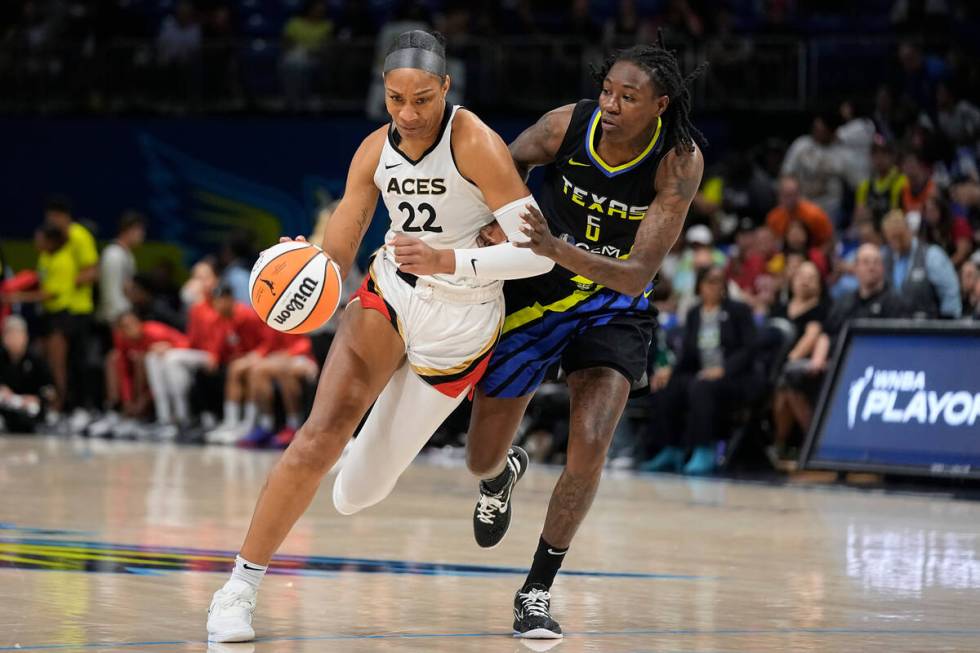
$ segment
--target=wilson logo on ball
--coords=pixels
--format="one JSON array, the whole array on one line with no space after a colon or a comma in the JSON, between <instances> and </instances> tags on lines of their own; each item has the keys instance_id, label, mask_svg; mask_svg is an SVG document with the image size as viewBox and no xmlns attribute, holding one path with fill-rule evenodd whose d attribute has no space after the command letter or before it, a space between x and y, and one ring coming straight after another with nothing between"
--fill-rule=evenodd
<instances>
[{"instance_id":1,"label":"wilson logo on ball","mask_svg":"<svg viewBox=\"0 0 980 653\"><path fill-rule=\"evenodd\" d=\"M274 316L273 319L277 324L282 325L287 322L294 312L303 310L308 299L312 297L318 286L318 282L308 277L304 277L296 292L278 315Z\"/></svg>"}]
</instances>

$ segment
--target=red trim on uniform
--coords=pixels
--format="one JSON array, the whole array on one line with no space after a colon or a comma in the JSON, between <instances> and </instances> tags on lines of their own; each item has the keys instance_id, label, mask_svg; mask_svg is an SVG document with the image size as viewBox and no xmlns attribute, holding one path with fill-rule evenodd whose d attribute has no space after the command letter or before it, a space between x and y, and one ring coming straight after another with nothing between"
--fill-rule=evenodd
<instances>
[{"instance_id":1,"label":"red trim on uniform","mask_svg":"<svg viewBox=\"0 0 980 653\"><path fill-rule=\"evenodd\" d=\"M351 296L351 301L358 298L364 308L375 310L379 312L390 322L394 325L396 324L393 312L390 308L389 304L374 290L374 284L370 274L368 274L357 291Z\"/></svg>"},{"instance_id":2,"label":"red trim on uniform","mask_svg":"<svg viewBox=\"0 0 980 653\"><path fill-rule=\"evenodd\" d=\"M443 383L431 383L432 386L441 393L452 398L456 398L469 387L470 389L469 397L472 398L472 394L477 384L486 372L491 357L492 349L482 359L469 373L462 377Z\"/></svg>"}]
</instances>

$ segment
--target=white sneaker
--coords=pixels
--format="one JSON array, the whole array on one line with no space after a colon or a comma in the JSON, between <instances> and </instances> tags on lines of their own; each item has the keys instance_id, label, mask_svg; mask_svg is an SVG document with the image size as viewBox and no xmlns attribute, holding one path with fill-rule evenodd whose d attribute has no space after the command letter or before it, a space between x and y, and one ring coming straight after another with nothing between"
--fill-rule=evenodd
<instances>
[{"instance_id":1,"label":"white sneaker","mask_svg":"<svg viewBox=\"0 0 980 653\"><path fill-rule=\"evenodd\" d=\"M68 421L70 433L73 435L83 435L85 432L87 427L92 421L92 416L85 409L77 408L71 415Z\"/></svg>"},{"instance_id":2,"label":"white sneaker","mask_svg":"<svg viewBox=\"0 0 980 653\"><path fill-rule=\"evenodd\" d=\"M105 437L111 435L121 421L121 417L117 411L109 411L103 416L89 424L87 431L90 437Z\"/></svg>"},{"instance_id":3,"label":"white sneaker","mask_svg":"<svg viewBox=\"0 0 980 653\"><path fill-rule=\"evenodd\" d=\"M209 642L241 642L254 640L255 636L251 623L256 604L256 591L246 583L239 580L230 580L214 594L209 610L207 624Z\"/></svg>"},{"instance_id":4,"label":"white sneaker","mask_svg":"<svg viewBox=\"0 0 980 653\"><path fill-rule=\"evenodd\" d=\"M175 424L165 424L157 423L152 426L152 439L163 440L175 440L179 432L179 427Z\"/></svg>"},{"instance_id":5,"label":"white sneaker","mask_svg":"<svg viewBox=\"0 0 980 653\"><path fill-rule=\"evenodd\" d=\"M221 444L233 444L250 432L253 426L242 423L220 427L206 434L206 441L210 443Z\"/></svg>"}]
</instances>

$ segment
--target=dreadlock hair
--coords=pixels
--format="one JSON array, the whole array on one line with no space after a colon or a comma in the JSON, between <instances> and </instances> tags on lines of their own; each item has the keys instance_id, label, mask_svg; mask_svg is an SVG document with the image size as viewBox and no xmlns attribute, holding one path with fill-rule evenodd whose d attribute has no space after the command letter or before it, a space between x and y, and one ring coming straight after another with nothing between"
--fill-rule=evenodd
<instances>
[{"instance_id":1,"label":"dreadlock hair","mask_svg":"<svg viewBox=\"0 0 980 653\"><path fill-rule=\"evenodd\" d=\"M707 139L690 121L691 98L688 86L704 72L708 66L707 62L702 62L692 73L685 77L682 72L675 51L666 49L662 32L658 30L658 41L656 45L637 45L627 49L615 52L604 61L601 67L593 70L593 77L600 86L612 67L620 61L627 61L635 64L645 71L656 88L669 97L669 104L663 116L668 142L673 142L678 152L682 150L693 151L696 143L704 148L707 144Z\"/></svg>"}]
</instances>

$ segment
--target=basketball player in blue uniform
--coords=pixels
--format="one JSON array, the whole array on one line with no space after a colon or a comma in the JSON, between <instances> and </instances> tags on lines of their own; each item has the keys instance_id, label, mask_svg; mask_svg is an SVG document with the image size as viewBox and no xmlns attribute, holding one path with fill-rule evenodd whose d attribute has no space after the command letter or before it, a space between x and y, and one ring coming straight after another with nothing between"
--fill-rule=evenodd
<instances>
[{"instance_id":1,"label":"basketball player in blue uniform","mask_svg":"<svg viewBox=\"0 0 980 653\"><path fill-rule=\"evenodd\" d=\"M689 121L690 99L687 84L700 73L700 68L685 80L674 57L661 43L657 46L637 46L610 57L597 76L602 88L598 101L586 100L550 111L509 146L516 166L525 179L532 167L545 166L543 190L537 195L541 208L529 207L525 219L530 242L510 246L526 247L557 262L549 274L505 283L506 315L502 335L476 393L467 446L468 468L483 479L473 521L476 541L485 548L499 543L511 520L511 494L526 465L526 455L515 456L511 443L530 399L551 368L560 363L568 380L571 408L567 463L552 496L543 530L527 579L514 598L514 634L528 638L560 638L563 632L550 613L550 589L574 535L593 501L611 438L633 386L642 380L657 319L649 298L654 277L677 238L702 177L703 159L697 143L704 138Z\"/></svg>"}]
</instances>

